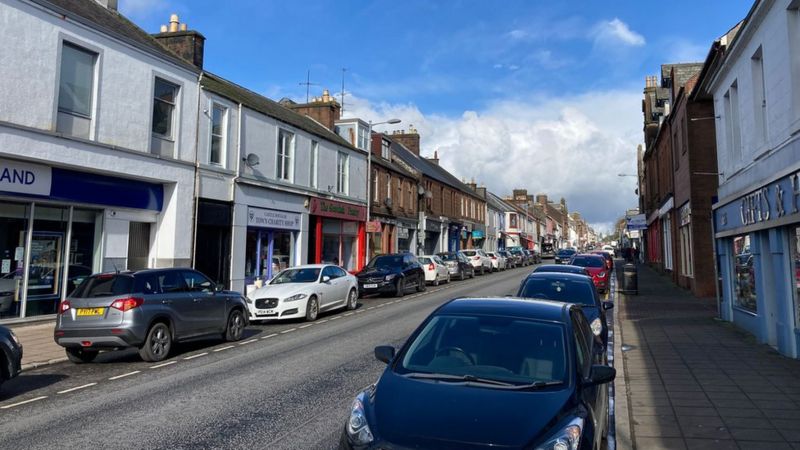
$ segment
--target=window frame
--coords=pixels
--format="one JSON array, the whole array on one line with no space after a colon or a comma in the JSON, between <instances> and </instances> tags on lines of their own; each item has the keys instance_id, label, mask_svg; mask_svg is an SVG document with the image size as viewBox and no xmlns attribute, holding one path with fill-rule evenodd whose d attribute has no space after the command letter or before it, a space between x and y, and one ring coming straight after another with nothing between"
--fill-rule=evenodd
<instances>
[{"instance_id":1,"label":"window frame","mask_svg":"<svg viewBox=\"0 0 800 450\"><path fill-rule=\"evenodd\" d=\"M350 156L347 152L339 151L337 153L337 170L336 189L338 194L349 195L349 176Z\"/></svg>"},{"instance_id":2,"label":"window frame","mask_svg":"<svg viewBox=\"0 0 800 450\"><path fill-rule=\"evenodd\" d=\"M311 140L311 144L309 160L309 185L311 188L318 189L318 166L319 146L319 142L315 140Z\"/></svg>"},{"instance_id":3,"label":"window frame","mask_svg":"<svg viewBox=\"0 0 800 450\"><path fill-rule=\"evenodd\" d=\"M55 62L57 69L55 75L56 77L54 85L54 98L52 114L53 119L52 122L58 129L58 116L60 112L59 100L61 85L61 72L63 57L63 49L65 44L94 54L92 70L92 81L90 107L90 116L77 115L65 111L64 114L70 114L80 118L89 120L89 128L87 138L90 140L96 140L96 122L98 101L100 93L100 83L104 52L103 48L98 47L89 43L78 40L73 36L69 36L59 32L59 43Z\"/></svg>"},{"instance_id":4,"label":"window frame","mask_svg":"<svg viewBox=\"0 0 800 450\"><path fill-rule=\"evenodd\" d=\"M160 74L154 74L151 92L151 136L172 142L177 142L179 115L179 108L182 90L182 85ZM155 123L153 116L155 113L155 109L157 102L162 102L171 105L169 129L169 134L162 134L154 130ZM160 99L156 97L156 88L159 81L174 87L174 99L171 104L165 100Z\"/></svg>"},{"instance_id":5,"label":"window frame","mask_svg":"<svg viewBox=\"0 0 800 450\"><path fill-rule=\"evenodd\" d=\"M210 112L211 110L209 133L209 141L208 164L222 167L226 167L228 144L228 129L230 108L216 101L211 101ZM222 110L222 115L220 127L221 134L217 135L214 132L214 112L218 109ZM212 156L213 142L215 138L220 139L219 156L219 162L212 161Z\"/></svg>"},{"instance_id":6,"label":"window frame","mask_svg":"<svg viewBox=\"0 0 800 450\"><path fill-rule=\"evenodd\" d=\"M276 154L275 179L291 183L294 181L294 160L296 141L296 133L284 128L279 127L276 136ZM289 136L288 145L283 146L282 136ZM287 166L288 159L288 168Z\"/></svg>"}]
</instances>

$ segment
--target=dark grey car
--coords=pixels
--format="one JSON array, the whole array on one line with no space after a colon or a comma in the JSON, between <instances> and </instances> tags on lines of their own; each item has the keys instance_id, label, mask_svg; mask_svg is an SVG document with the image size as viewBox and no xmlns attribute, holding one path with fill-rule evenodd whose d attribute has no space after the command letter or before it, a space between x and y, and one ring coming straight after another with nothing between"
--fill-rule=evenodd
<instances>
[{"instance_id":1,"label":"dark grey car","mask_svg":"<svg viewBox=\"0 0 800 450\"><path fill-rule=\"evenodd\" d=\"M8 328L0 326L0 386L5 381L15 377L21 372L21 362L23 354L23 348L13 331Z\"/></svg>"},{"instance_id":2,"label":"dark grey car","mask_svg":"<svg viewBox=\"0 0 800 450\"><path fill-rule=\"evenodd\" d=\"M140 356L147 361L161 361L168 356L173 343L202 337L219 336L231 341L240 340L247 325L246 301L238 292L224 291L200 272L186 268L167 269L154 269L129 272L95 274L83 281L68 298L59 305L54 337L56 343L64 347L70 360L77 363L93 361L100 350L111 350L132 347L138 348Z\"/></svg>"}]
</instances>

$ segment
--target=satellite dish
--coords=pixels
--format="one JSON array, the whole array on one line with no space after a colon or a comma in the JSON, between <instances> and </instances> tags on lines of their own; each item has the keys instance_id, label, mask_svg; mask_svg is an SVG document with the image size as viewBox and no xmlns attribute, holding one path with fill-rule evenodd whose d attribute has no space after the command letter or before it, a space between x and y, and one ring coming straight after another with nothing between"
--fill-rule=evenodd
<instances>
[{"instance_id":1,"label":"satellite dish","mask_svg":"<svg viewBox=\"0 0 800 450\"><path fill-rule=\"evenodd\" d=\"M260 161L259 156L254 153L249 153L244 160L246 165L251 168L256 166L259 165Z\"/></svg>"},{"instance_id":2,"label":"satellite dish","mask_svg":"<svg viewBox=\"0 0 800 450\"><path fill-rule=\"evenodd\" d=\"M385 204L387 208L392 208L393 204L393 202L391 198L387 198L384 200L384 204Z\"/></svg>"}]
</instances>

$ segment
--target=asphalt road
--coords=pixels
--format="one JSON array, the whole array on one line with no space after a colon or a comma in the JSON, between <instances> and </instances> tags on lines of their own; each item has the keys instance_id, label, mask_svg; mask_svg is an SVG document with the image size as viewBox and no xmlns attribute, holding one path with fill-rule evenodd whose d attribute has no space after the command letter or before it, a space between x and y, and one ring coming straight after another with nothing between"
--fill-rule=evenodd
<instances>
[{"instance_id":1,"label":"asphalt road","mask_svg":"<svg viewBox=\"0 0 800 450\"><path fill-rule=\"evenodd\" d=\"M82 365L63 363L26 372L4 385L0 398L0 448L148 448L254 448L287 449L335 448L354 395L377 379L385 366L373 358L373 347L384 343L399 346L432 310L451 298L462 296L501 296L515 293L523 277L532 270L528 267L482 276L463 282L455 282L401 298L365 298L355 311L324 314L313 324L299 322L249 326L245 339L233 345L216 340L181 345L169 360L158 364L142 362L134 351L101 354L94 364Z\"/></svg>"}]
</instances>

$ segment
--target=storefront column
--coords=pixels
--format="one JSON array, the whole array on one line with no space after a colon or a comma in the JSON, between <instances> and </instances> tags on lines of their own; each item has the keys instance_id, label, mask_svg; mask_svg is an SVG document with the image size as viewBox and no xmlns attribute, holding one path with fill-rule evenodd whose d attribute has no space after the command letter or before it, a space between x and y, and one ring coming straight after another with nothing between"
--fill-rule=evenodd
<instances>
[{"instance_id":1,"label":"storefront column","mask_svg":"<svg viewBox=\"0 0 800 450\"><path fill-rule=\"evenodd\" d=\"M358 257L356 263L356 271L360 271L363 267L365 263L367 248L368 243L366 237L366 222L358 222Z\"/></svg>"},{"instance_id":2,"label":"storefront column","mask_svg":"<svg viewBox=\"0 0 800 450\"><path fill-rule=\"evenodd\" d=\"M323 222L321 217L317 217L315 220L315 237L316 235L313 263L317 264L321 263L322 248L323 230Z\"/></svg>"},{"instance_id":3,"label":"storefront column","mask_svg":"<svg viewBox=\"0 0 800 450\"><path fill-rule=\"evenodd\" d=\"M30 249L32 244L32 236L33 232L34 216L36 205L35 203L31 203L29 212L28 227L25 239L25 246L23 271L22 295L20 309L20 318L26 317L28 288L29 284L29 271L31 257L31 253Z\"/></svg>"},{"instance_id":4,"label":"storefront column","mask_svg":"<svg viewBox=\"0 0 800 450\"><path fill-rule=\"evenodd\" d=\"M67 289L69 277L70 257L70 251L72 239L73 206L69 206L68 221L66 237L66 243L64 253L64 266L61 283L62 284L60 300L63 301L69 293ZM58 309L56 309L57 313Z\"/></svg>"}]
</instances>

